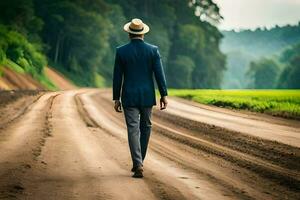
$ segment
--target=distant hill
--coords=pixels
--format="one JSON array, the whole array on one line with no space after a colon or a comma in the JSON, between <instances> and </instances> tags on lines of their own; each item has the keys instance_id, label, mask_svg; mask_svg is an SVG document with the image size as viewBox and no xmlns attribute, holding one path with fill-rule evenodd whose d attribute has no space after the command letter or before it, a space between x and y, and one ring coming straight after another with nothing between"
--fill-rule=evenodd
<instances>
[{"instance_id":1,"label":"distant hill","mask_svg":"<svg viewBox=\"0 0 300 200\"><path fill-rule=\"evenodd\" d=\"M227 69L224 75L223 83L222 84L222 88L246 88L249 82L248 78L244 75L247 72L249 63L254 60L257 60L262 57L266 57L277 56L292 45L296 44L300 42L300 21L297 25L293 26L289 25L281 27L277 26L271 29L257 29L253 31L249 30L244 30L239 32L231 31L223 31L222 33L224 37L221 44L221 51L227 55Z\"/></svg>"}]
</instances>

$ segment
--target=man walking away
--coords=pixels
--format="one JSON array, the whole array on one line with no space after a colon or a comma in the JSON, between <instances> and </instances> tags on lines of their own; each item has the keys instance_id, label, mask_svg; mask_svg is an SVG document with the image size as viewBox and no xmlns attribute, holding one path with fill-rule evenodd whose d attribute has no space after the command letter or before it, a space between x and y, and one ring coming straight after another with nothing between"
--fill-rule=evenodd
<instances>
[{"instance_id":1,"label":"man walking away","mask_svg":"<svg viewBox=\"0 0 300 200\"><path fill-rule=\"evenodd\" d=\"M160 109L162 110L167 107L167 91L166 82L159 51L157 46L144 42L144 36L149 30L149 26L145 24L139 19L132 19L132 21L124 25L124 30L129 33L130 42L116 49L115 62L113 78L113 99L115 102L115 107L116 112L122 112L121 103L124 111L124 112L128 135L128 139L133 166L131 171L134 172L133 177L138 178L143 178L143 164L146 154L151 131L151 114L153 105L156 105L155 90L153 75L154 75L161 96L160 101Z\"/></svg>"}]
</instances>

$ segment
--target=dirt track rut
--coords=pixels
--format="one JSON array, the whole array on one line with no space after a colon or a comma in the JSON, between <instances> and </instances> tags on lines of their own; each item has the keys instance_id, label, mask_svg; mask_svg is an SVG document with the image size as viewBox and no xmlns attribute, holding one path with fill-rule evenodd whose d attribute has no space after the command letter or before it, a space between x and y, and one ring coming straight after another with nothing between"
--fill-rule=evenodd
<instances>
[{"instance_id":1,"label":"dirt track rut","mask_svg":"<svg viewBox=\"0 0 300 200\"><path fill-rule=\"evenodd\" d=\"M150 143L150 148L145 163L145 179L132 179L130 171L131 163L123 114L115 113L112 106L110 90L82 89L43 94L15 119L0 130L0 199L300 199L300 153L298 137L299 128L294 121L275 119L271 118L260 120L260 123L253 123L263 116L248 116L243 114L206 107L197 106L192 103L176 99L171 99L169 108L165 111L153 110L153 130ZM219 122L224 116L228 118L223 124ZM236 122L237 126L228 128L227 125ZM245 126L250 128L245 131L240 128ZM290 142L290 136L295 136L294 141ZM275 130L274 139L270 134Z\"/></svg>"}]
</instances>

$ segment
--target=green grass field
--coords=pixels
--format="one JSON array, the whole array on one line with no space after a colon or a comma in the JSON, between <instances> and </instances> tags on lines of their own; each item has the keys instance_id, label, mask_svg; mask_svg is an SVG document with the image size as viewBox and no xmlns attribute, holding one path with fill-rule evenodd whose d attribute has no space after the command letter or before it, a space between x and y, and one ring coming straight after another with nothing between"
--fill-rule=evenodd
<instances>
[{"instance_id":1,"label":"green grass field","mask_svg":"<svg viewBox=\"0 0 300 200\"><path fill-rule=\"evenodd\" d=\"M195 90L182 90L172 89L168 91L170 96L175 96L180 97L204 104L215 105L215 106L236 109L248 110L262 113L266 113L278 116L290 118L300 119L300 90L203 90L199 89Z\"/></svg>"}]
</instances>

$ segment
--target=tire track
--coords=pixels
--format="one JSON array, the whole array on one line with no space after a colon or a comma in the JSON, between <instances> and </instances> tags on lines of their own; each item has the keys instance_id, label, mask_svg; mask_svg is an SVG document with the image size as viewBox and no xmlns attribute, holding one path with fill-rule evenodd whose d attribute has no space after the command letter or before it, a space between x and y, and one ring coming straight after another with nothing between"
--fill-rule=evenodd
<instances>
[{"instance_id":1,"label":"tire track","mask_svg":"<svg viewBox=\"0 0 300 200\"><path fill-rule=\"evenodd\" d=\"M290 170L274 164L264 160L262 160L258 157L253 157L253 155L246 154L237 150L222 146L217 143L213 143L208 140L205 140L194 136L189 133L181 132L169 127L177 127L168 123L168 128L162 124L157 122L158 119L155 119L154 124L154 132L191 147L204 152L211 154L220 158L228 161L235 165L254 172L255 173L276 183L280 187L284 186L287 190L292 192L293 194L297 194L299 191L300 182L299 181L299 174L297 170ZM95 98L100 99L103 107L112 106L110 100L102 97L98 94L99 95L94 95ZM111 113L106 112L107 116L114 115ZM162 152L164 149L160 149L156 152ZM172 158L171 154L168 158ZM184 160L180 162L184 164ZM102 92L103 94L108 93L106 92ZM115 119L109 118L113 121ZM104 112L106 110L101 110Z\"/></svg>"},{"instance_id":2,"label":"tire track","mask_svg":"<svg viewBox=\"0 0 300 200\"><path fill-rule=\"evenodd\" d=\"M213 143L207 140L196 137L189 134L183 133L173 129L171 125L168 127L158 122L158 118L157 120L153 121L154 126L154 130L160 134L177 141L183 143L187 145L214 155L220 157L233 163L239 166L253 171L265 177L277 181L281 185L286 185L287 187L296 191L300 190L300 176L299 172L295 172L294 170L290 170L273 164L252 156L236 150L225 147L216 143ZM103 98L102 100L108 102L108 100Z\"/></svg>"},{"instance_id":3,"label":"tire track","mask_svg":"<svg viewBox=\"0 0 300 200\"><path fill-rule=\"evenodd\" d=\"M123 116L114 112L109 92L105 90L83 89L53 93L45 93L20 116L6 127L4 137L0 139L0 199L134 199L138 198L151 199L258 199L299 199L299 165L298 161L299 149L283 144L248 136L241 133L231 132L224 129L171 114L154 109L153 118L153 128L148 155L145 164L145 178L141 180L130 179L130 156L127 141L126 127Z\"/></svg>"},{"instance_id":4,"label":"tire track","mask_svg":"<svg viewBox=\"0 0 300 200\"><path fill-rule=\"evenodd\" d=\"M252 197L246 194L246 192L242 189L231 184L229 182L214 176L213 174L209 173L206 171L199 170L196 166L196 169L189 164L191 163L184 159L179 159L185 157L181 155L175 156L177 154L173 153L168 153L168 151L173 152L172 148L175 148L175 146L167 150L167 151L162 149L167 148L165 145L167 144L160 144L159 145L157 137L156 139L152 138L150 149L154 151L159 155L171 161L173 161L179 164L185 169L189 169L196 172L197 174L201 174L205 177L209 178L213 183L219 185L214 187L218 188L216 187L226 188L226 191L231 191L234 195L239 197L239 199L252 199ZM107 107L104 103L104 101L101 101L101 105L99 102L99 106L97 106L105 115L108 118L119 126L125 128L124 123L121 122L121 118L116 115L118 117L115 117L115 113L108 112L107 110L101 108L103 108L103 107L107 108ZM124 142L126 142L126 138L121 138L117 136L115 132L98 123L97 122L97 127L99 127L105 131L105 132L110 134L111 136L123 141ZM88 111L86 115L92 118L90 112L89 114ZM99 99L98 95L96 99ZM156 134L157 136L157 133L153 133Z\"/></svg>"},{"instance_id":5,"label":"tire track","mask_svg":"<svg viewBox=\"0 0 300 200\"><path fill-rule=\"evenodd\" d=\"M42 130L41 129L41 134L42 134L39 140L38 145L34 148L32 150L34 156L34 160L38 160L38 157L41 155L42 149L46 142L47 137L51 137L52 126L51 122L52 116L52 109L55 98L61 94L57 94L55 95L50 97L48 101L46 106L45 117Z\"/></svg>"},{"instance_id":6,"label":"tire track","mask_svg":"<svg viewBox=\"0 0 300 200\"><path fill-rule=\"evenodd\" d=\"M178 116L198 122L216 126L223 129L235 132L243 133L254 137L263 138L266 140L270 140L296 147L300 148L300 128L297 121L290 120L288 125L281 125L285 122L282 123L277 120L271 119L266 116L264 118L256 116L256 119L252 119L248 117L241 114L230 112L229 110L223 109L223 113L220 108L211 109L203 109L196 106L191 102L183 101L187 103L183 103L182 104L183 100L175 101L171 98L169 103L170 103L169 109L165 112L174 116Z\"/></svg>"},{"instance_id":7,"label":"tire track","mask_svg":"<svg viewBox=\"0 0 300 200\"><path fill-rule=\"evenodd\" d=\"M232 180L228 180L228 177L217 177L215 173L210 170L206 170L194 164L198 162L196 160L194 163L190 162L189 157L185 158L186 151L184 146L180 152L182 154L179 154L173 151L177 144L171 145L169 149L167 145L168 141L164 142L158 142L162 139L161 136L165 136L158 131L154 127L154 131L152 131L153 136L152 136L150 149L157 153L159 155L171 161L175 162L181 166L185 169L191 170L205 177L215 184L219 185L220 187L225 188L230 191L241 199L253 199L244 189L240 189L246 186L242 186L238 187L238 185L232 183ZM126 126L122 122L122 120L119 115L113 112L109 112L105 109L101 109L103 107L107 108L109 104L105 105L104 103L105 101L109 102L105 99L102 99L101 104L97 107L102 110L100 111L107 114L105 116L115 123L119 126L125 128L126 130ZM101 127L115 137L117 137L111 130L104 128L106 127ZM178 142L176 139L175 143ZM255 193L255 191L251 191Z\"/></svg>"},{"instance_id":8,"label":"tire track","mask_svg":"<svg viewBox=\"0 0 300 200\"><path fill-rule=\"evenodd\" d=\"M187 198L175 187L171 185L167 184L154 176L144 178L144 180L157 199L170 200L177 199L181 199L183 200ZM115 146L126 146L127 148L126 140L123 138L118 137L113 133L109 130L97 123L90 115L84 107L84 105L80 97L81 94L77 94L75 97L78 111L82 119L86 124L87 127L99 128L106 134L110 137L114 138L115 142L121 143L121 144ZM124 161L119 160L121 155L123 154L114 152L114 156L115 155L118 155L113 157L114 161L117 162L120 167L129 171L129 168L125 168ZM111 146L110 146L104 142L100 143L104 147L103 149L105 150L110 149ZM112 154L113 152L110 150L107 154ZM114 150L117 151L118 149Z\"/></svg>"},{"instance_id":9,"label":"tire track","mask_svg":"<svg viewBox=\"0 0 300 200\"><path fill-rule=\"evenodd\" d=\"M223 128L195 121L178 116L172 115L168 113L163 113L153 112L154 118L160 121L160 123L169 125L172 124L178 124L179 129L192 135L199 138L224 146L231 149L251 155L262 159L274 164L288 169L293 170L299 171L300 167L300 150L299 148L280 143L251 136L237 132L227 130Z\"/></svg>"},{"instance_id":10,"label":"tire track","mask_svg":"<svg viewBox=\"0 0 300 200\"><path fill-rule=\"evenodd\" d=\"M154 122L155 127L154 130L163 135L169 138L185 144L189 146L193 147L222 158L240 166L253 171L265 177L276 181L280 184L285 185L289 188L293 189L296 191L300 190L300 186L299 173L292 171L264 161L246 154L233 150L227 148L193 136L186 134L180 132L169 127L167 127L157 122Z\"/></svg>"},{"instance_id":11,"label":"tire track","mask_svg":"<svg viewBox=\"0 0 300 200\"><path fill-rule=\"evenodd\" d=\"M10 119L9 119L3 123L0 124L0 132L6 128L8 128L9 125L15 122L29 111L32 106L33 105L44 95L42 94L40 95L38 95L38 97L28 104L23 107L20 108L20 110L18 110L16 114Z\"/></svg>"},{"instance_id":12,"label":"tire track","mask_svg":"<svg viewBox=\"0 0 300 200\"><path fill-rule=\"evenodd\" d=\"M96 129L92 127L88 127L79 114L75 98L75 94L83 93L89 90L83 89L82 90L64 91L62 95L54 101L51 124L53 128L52 133L53 137L49 138L39 158L47 164L44 165L40 164L35 166L30 175L32 180L26 182L25 187L29 188L26 193L26 199L116 199L155 199L153 194L143 180L134 180L130 178L129 171L122 169L120 165L112 158L114 150L112 141L103 141L111 150L106 150L93 133Z\"/></svg>"},{"instance_id":13,"label":"tire track","mask_svg":"<svg viewBox=\"0 0 300 200\"><path fill-rule=\"evenodd\" d=\"M2 150L0 153L0 199L19 199L20 196L23 196L26 189L23 183L26 178L29 171L32 170L32 166L37 162L37 157L43 145L45 135L44 131L47 125L48 117L51 112L51 106L56 95L54 96L48 94L44 94L39 97L31 107L30 109L26 108L27 112L25 112L21 115L18 116L17 120L10 124L6 134L8 138L4 141L0 141L0 145ZM31 126L28 124L35 124L35 126Z\"/></svg>"}]
</instances>

